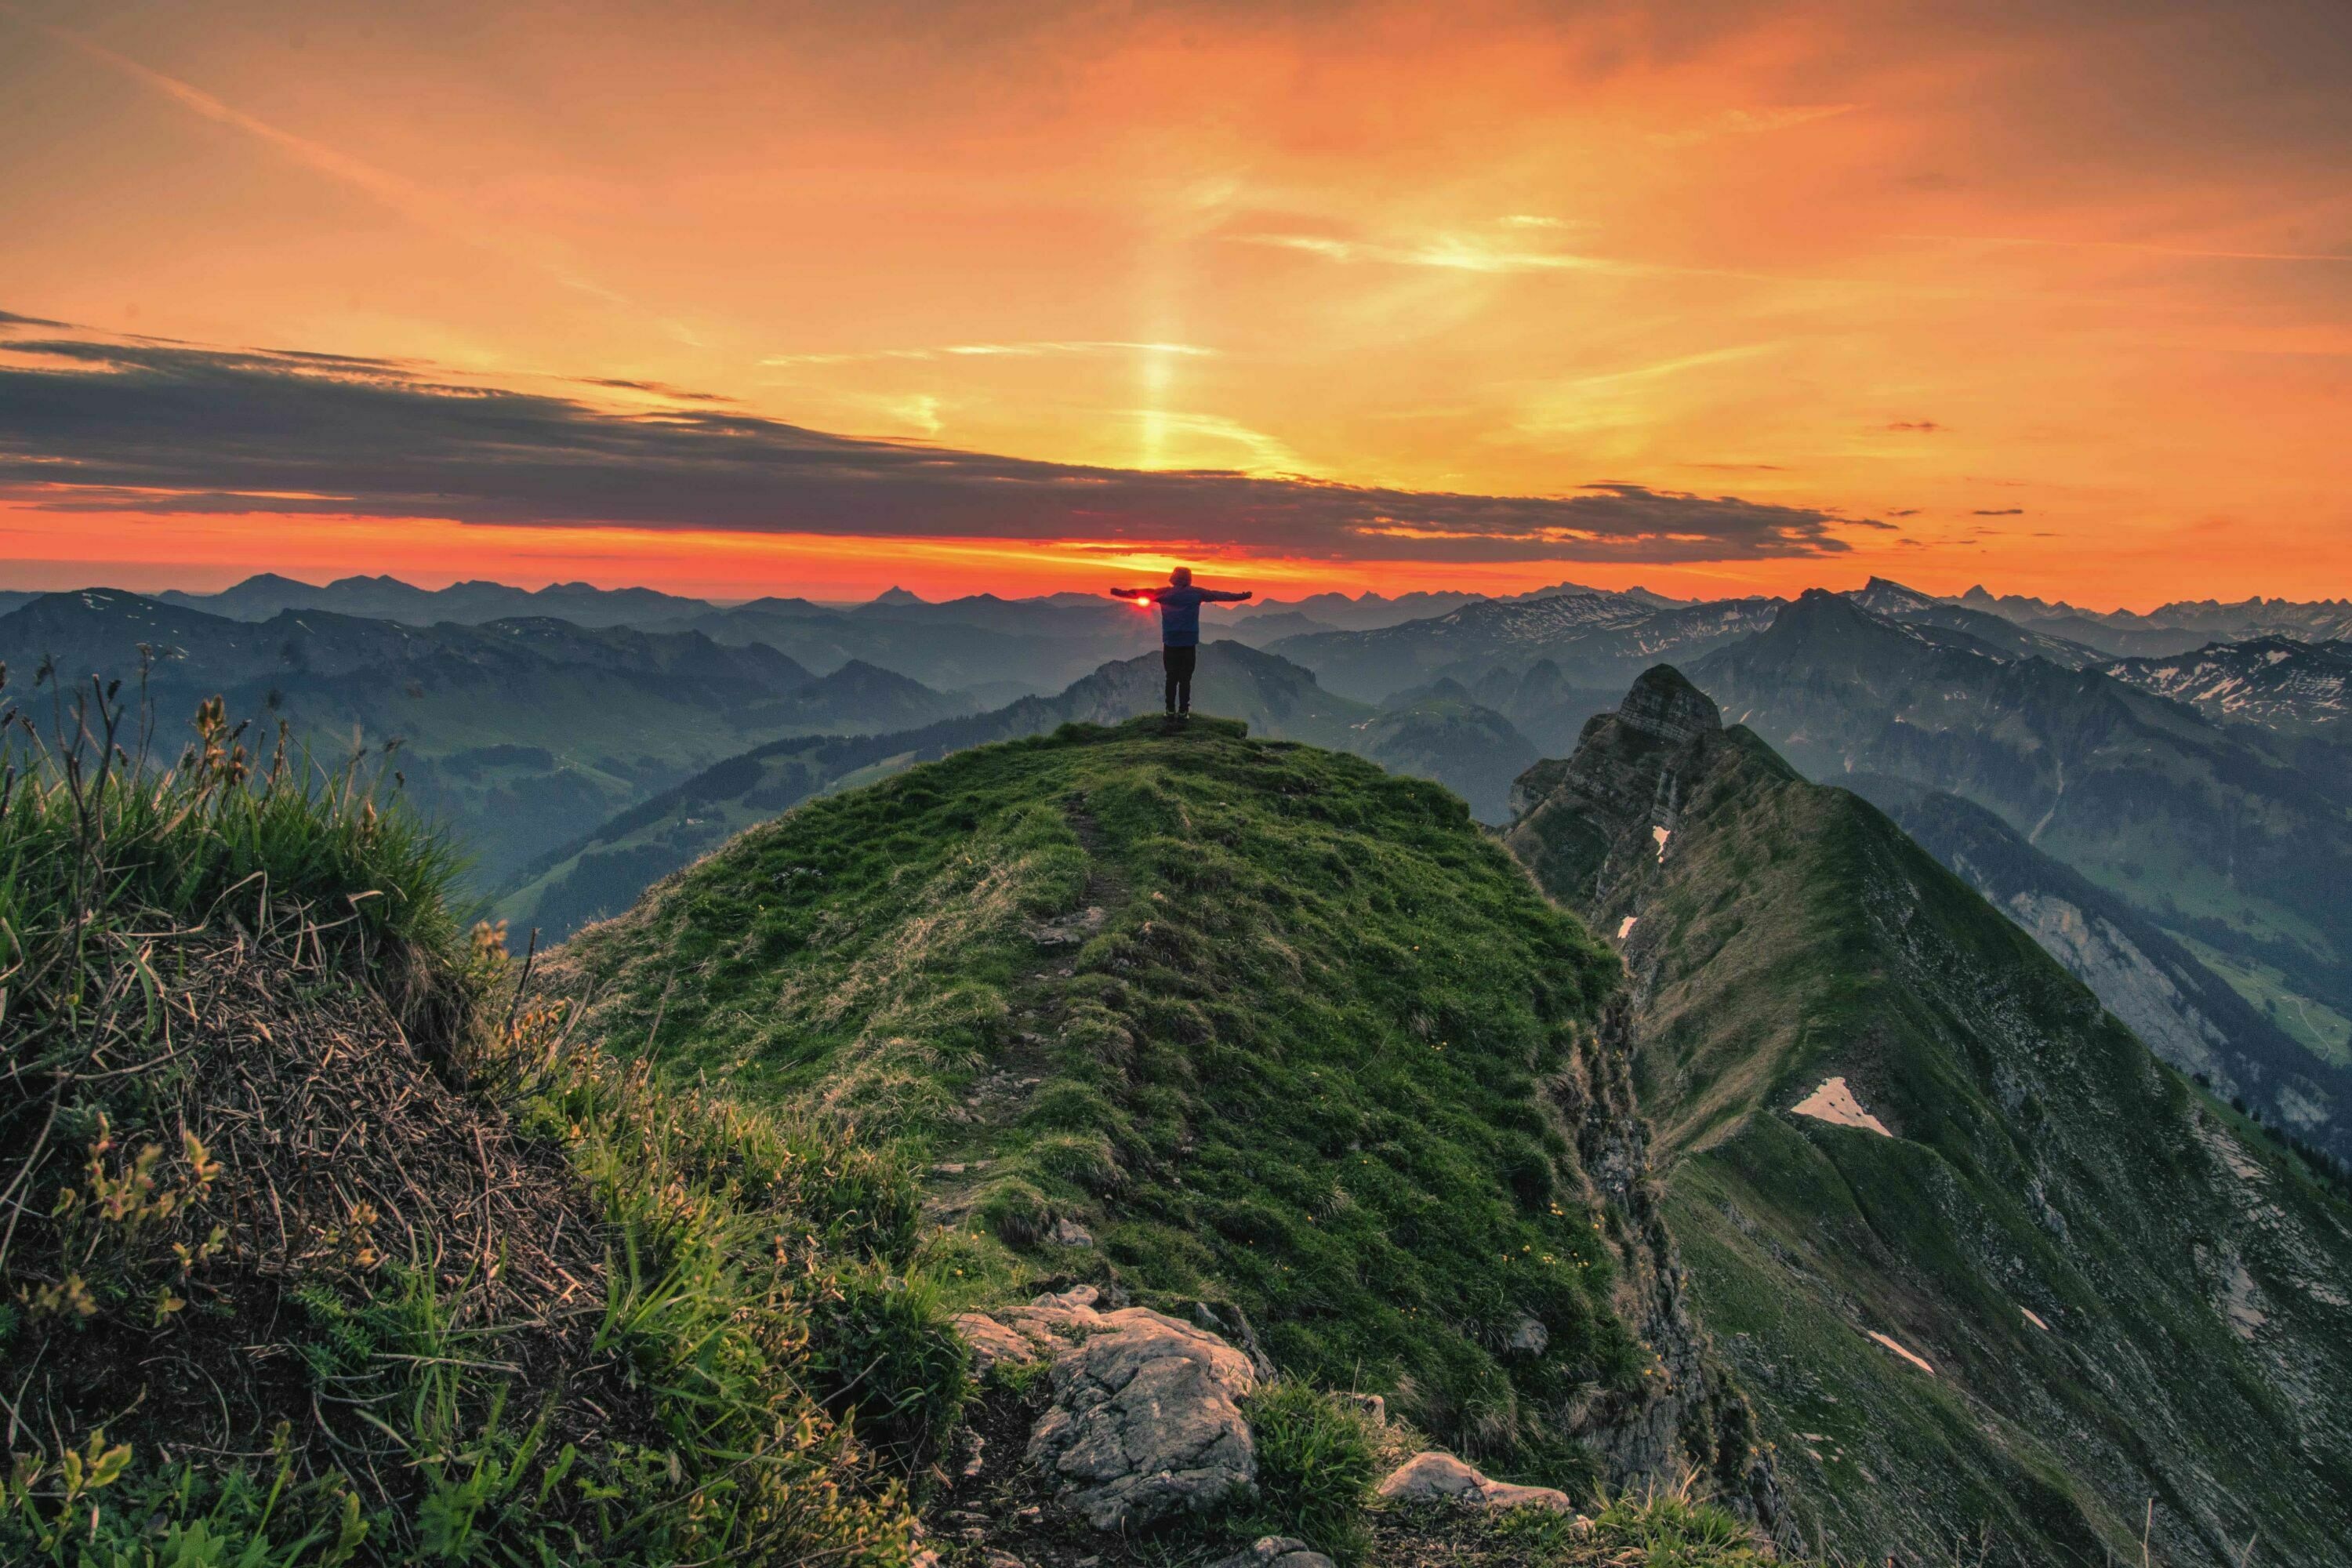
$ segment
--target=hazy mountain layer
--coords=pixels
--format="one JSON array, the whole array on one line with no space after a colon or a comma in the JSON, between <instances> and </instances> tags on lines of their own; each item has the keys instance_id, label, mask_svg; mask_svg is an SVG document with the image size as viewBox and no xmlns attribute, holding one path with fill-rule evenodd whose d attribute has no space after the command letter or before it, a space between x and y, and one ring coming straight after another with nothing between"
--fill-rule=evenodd
<instances>
[{"instance_id":1,"label":"hazy mountain layer","mask_svg":"<svg viewBox=\"0 0 2352 1568\"><path fill-rule=\"evenodd\" d=\"M418 805L451 826L476 858L475 885L486 888L648 795L754 742L797 732L900 727L961 710L963 704L887 671L853 666L819 680L795 660L764 645L729 646L695 632L654 633L539 618L419 626L317 610L283 611L262 622L240 621L135 595L94 590L44 596L0 618L0 652L20 693L46 665L68 688L97 673L137 689L142 643L153 651L148 694L163 752L176 752L198 702L220 695L233 718L253 720L247 748L266 752L280 721L323 762L337 763L357 748L402 742L392 762Z\"/></svg>"},{"instance_id":2,"label":"hazy mountain layer","mask_svg":"<svg viewBox=\"0 0 2352 1568\"><path fill-rule=\"evenodd\" d=\"M1769 624L1779 600L1728 600L1699 605L1659 605L1654 596L1576 591L1528 599L1476 601L1444 616L1363 632L1318 634L1282 640L1272 650L1311 668L1332 689L1373 700L1449 675L1469 686L1496 669L1520 670L1548 660L1574 684L1620 687L1644 665L1665 654L1690 658Z\"/></svg>"}]
</instances>

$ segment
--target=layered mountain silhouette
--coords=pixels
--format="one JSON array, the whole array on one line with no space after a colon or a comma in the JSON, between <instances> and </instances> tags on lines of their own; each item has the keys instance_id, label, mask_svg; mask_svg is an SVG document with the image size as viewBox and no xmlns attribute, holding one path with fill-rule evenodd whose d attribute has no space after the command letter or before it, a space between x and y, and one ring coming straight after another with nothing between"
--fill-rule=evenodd
<instances>
[{"instance_id":1,"label":"layered mountain silhouette","mask_svg":"<svg viewBox=\"0 0 2352 1568\"><path fill-rule=\"evenodd\" d=\"M1606 594L1580 590L1525 599L1476 601L1440 616L1366 631L1318 634L1282 640L1271 649L1312 669L1331 689L1371 700L1447 676L1471 685L1496 669L1519 670L1547 660L1575 684L1619 688L1640 668L1664 655L1690 658L1770 624L1780 601L1766 599L1730 600L1697 605L1659 604L1654 595Z\"/></svg>"},{"instance_id":2,"label":"layered mountain silhouette","mask_svg":"<svg viewBox=\"0 0 2352 1568\"><path fill-rule=\"evenodd\" d=\"M279 609L266 620L244 621L109 589L43 595L0 618L0 653L20 700L40 690L67 706L95 677L144 695L158 749L168 758L188 738L184 721L201 701L218 695L235 718L248 721L247 749L267 755L279 723L324 766L399 742L394 762L413 801L462 835L485 888L622 809L751 743L788 734L908 726L967 710L968 704L872 666L847 665L821 679L791 657L762 644L727 645L699 632L588 626L543 616L421 626L317 609Z\"/></svg>"}]
</instances>

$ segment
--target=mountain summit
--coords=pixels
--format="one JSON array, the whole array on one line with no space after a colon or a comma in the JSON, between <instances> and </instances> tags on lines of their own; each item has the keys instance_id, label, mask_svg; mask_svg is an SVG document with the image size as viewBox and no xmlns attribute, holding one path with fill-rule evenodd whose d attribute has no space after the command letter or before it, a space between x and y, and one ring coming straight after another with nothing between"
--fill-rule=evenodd
<instances>
[{"instance_id":1,"label":"mountain summit","mask_svg":"<svg viewBox=\"0 0 2352 1568\"><path fill-rule=\"evenodd\" d=\"M1616 712L1617 721L1654 738L1672 743L1686 742L1722 728L1719 708L1671 666L1659 665L1639 677Z\"/></svg>"}]
</instances>

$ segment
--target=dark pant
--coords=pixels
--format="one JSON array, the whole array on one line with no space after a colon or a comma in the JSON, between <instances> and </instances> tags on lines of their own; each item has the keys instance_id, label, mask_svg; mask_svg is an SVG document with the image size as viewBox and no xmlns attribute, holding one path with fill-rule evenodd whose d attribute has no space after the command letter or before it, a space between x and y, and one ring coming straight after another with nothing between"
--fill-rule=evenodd
<instances>
[{"instance_id":1,"label":"dark pant","mask_svg":"<svg viewBox=\"0 0 2352 1568\"><path fill-rule=\"evenodd\" d=\"M1165 674L1165 699L1167 712L1189 712L1192 696L1192 682L1197 657L1197 647L1192 646L1165 646L1162 651Z\"/></svg>"}]
</instances>

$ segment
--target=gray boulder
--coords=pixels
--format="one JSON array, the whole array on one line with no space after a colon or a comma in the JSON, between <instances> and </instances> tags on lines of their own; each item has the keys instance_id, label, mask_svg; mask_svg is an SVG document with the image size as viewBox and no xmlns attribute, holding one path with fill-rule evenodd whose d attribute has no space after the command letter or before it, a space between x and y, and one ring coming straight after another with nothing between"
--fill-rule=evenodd
<instances>
[{"instance_id":1,"label":"gray boulder","mask_svg":"<svg viewBox=\"0 0 2352 1568\"><path fill-rule=\"evenodd\" d=\"M1496 1509L1535 1506L1567 1513L1573 1510L1567 1494L1556 1489L1517 1485L1491 1479L1455 1456L1438 1451L1425 1451L1404 1462L1375 1489L1381 1498L1409 1501L1457 1501Z\"/></svg>"},{"instance_id":2,"label":"gray boulder","mask_svg":"<svg viewBox=\"0 0 2352 1568\"><path fill-rule=\"evenodd\" d=\"M1256 1466L1251 1434L1237 1403L1256 1382L1249 1359L1217 1335L1139 1307L1101 1314L1083 1306L1092 1333L1053 1363L1054 1405L1034 1428L1027 1454L1057 1488L1062 1500L1102 1531L1144 1526L1180 1513L1206 1513L1255 1496Z\"/></svg>"},{"instance_id":3,"label":"gray boulder","mask_svg":"<svg viewBox=\"0 0 2352 1568\"><path fill-rule=\"evenodd\" d=\"M1259 1538L1248 1548L1218 1561L1211 1568L1335 1568L1330 1558L1311 1549L1306 1542L1296 1538L1266 1536Z\"/></svg>"}]
</instances>

